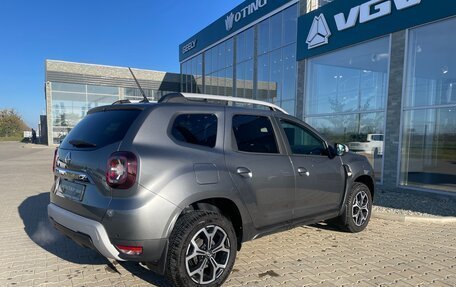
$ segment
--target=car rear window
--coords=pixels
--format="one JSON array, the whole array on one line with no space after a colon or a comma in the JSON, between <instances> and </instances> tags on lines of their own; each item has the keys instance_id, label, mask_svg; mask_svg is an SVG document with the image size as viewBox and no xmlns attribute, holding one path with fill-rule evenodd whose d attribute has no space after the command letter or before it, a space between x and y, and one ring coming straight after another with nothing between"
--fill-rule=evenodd
<instances>
[{"instance_id":1,"label":"car rear window","mask_svg":"<svg viewBox=\"0 0 456 287\"><path fill-rule=\"evenodd\" d=\"M59 147L66 149L83 148L100 148L105 146L122 140L131 125L140 113L142 110L110 110L106 111L102 111L89 114L75 126L65 138ZM76 143L85 143L83 144L74 144Z\"/></svg>"},{"instance_id":2,"label":"car rear window","mask_svg":"<svg viewBox=\"0 0 456 287\"><path fill-rule=\"evenodd\" d=\"M217 117L213 114L184 114L178 116L175 120L171 131L172 135L177 141L186 143L191 144L209 147L211 148L215 147L216 142L217 128Z\"/></svg>"}]
</instances>

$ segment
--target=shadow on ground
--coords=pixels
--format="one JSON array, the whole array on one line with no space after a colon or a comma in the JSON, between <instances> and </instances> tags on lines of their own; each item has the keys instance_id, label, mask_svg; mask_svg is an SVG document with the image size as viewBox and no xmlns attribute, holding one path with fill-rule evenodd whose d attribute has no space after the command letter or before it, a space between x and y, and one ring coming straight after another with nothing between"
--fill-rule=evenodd
<instances>
[{"instance_id":1,"label":"shadow on ground","mask_svg":"<svg viewBox=\"0 0 456 287\"><path fill-rule=\"evenodd\" d=\"M374 203L375 206L397 209L401 210L421 213L439 216L456 216L456 196L452 195L443 195L419 193L402 191L403 192L398 192L382 190L379 189L375 194Z\"/></svg>"},{"instance_id":2,"label":"shadow on ground","mask_svg":"<svg viewBox=\"0 0 456 287\"><path fill-rule=\"evenodd\" d=\"M50 223L47 216L47 206L49 203L49 194L48 192L28 197L22 202L18 208L19 214L25 226L24 230L31 240L39 246L47 251L64 260L77 264L100 265L104 265L104 269L109 272L120 273L115 266L97 252L93 250L79 246L70 239L64 236L54 229ZM164 287L170 286L163 277L156 274L141 266L135 262L122 262L120 265L133 275L154 285Z\"/></svg>"}]
</instances>

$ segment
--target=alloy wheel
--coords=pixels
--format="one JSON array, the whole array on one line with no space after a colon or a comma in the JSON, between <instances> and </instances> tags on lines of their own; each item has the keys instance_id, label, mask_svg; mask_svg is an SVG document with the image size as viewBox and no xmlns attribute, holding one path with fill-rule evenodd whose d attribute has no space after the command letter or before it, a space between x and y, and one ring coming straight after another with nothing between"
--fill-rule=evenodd
<instances>
[{"instance_id":1,"label":"alloy wheel","mask_svg":"<svg viewBox=\"0 0 456 287\"><path fill-rule=\"evenodd\" d=\"M230 242L226 232L219 226L215 225L209 225L198 230L189 243L185 257L185 261L187 273L194 282L198 284L209 284L217 280L224 271L228 263L231 254L230 247Z\"/></svg>"},{"instance_id":2,"label":"alloy wheel","mask_svg":"<svg viewBox=\"0 0 456 287\"><path fill-rule=\"evenodd\" d=\"M355 196L353 200L352 211L352 217L354 222L357 227L361 226L367 221L369 214L369 198L367 194L364 190L360 190Z\"/></svg>"}]
</instances>

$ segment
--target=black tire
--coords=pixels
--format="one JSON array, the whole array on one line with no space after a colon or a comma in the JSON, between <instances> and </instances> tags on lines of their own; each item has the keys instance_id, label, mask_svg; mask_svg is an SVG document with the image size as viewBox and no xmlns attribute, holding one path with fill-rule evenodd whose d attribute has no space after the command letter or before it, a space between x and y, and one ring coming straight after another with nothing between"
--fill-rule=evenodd
<instances>
[{"instance_id":1,"label":"black tire","mask_svg":"<svg viewBox=\"0 0 456 287\"><path fill-rule=\"evenodd\" d=\"M227 279L233 267L237 250L237 240L235 231L230 221L219 213L211 211L201 211L197 210L186 213L179 218L170 236L168 251L168 257L165 274L169 281L176 287L206 286L210 287L221 286L223 282ZM214 239L208 244L209 240L204 241L204 237L208 239L203 230L212 234ZM188 260L189 264L187 266L187 256L198 254L200 250L205 252L205 255L197 255L193 258ZM190 242L201 243L198 252ZM221 263L225 268L213 268L216 263ZM215 249L223 245L223 250L212 253ZM202 271L191 276L187 270L191 273L202 269ZM213 250L210 245L216 245ZM206 262L205 267L202 266Z\"/></svg>"},{"instance_id":2,"label":"black tire","mask_svg":"<svg viewBox=\"0 0 456 287\"><path fill-rule=\"evenodd\" d=\"M367 186L363 183L355 182L352 187L348 195L346 200L344 213L340 217L338 221L341 223L343 229L349 232L355 233L360 232L366 228L369 222L371 216L372 210L372 199L371 192ZM362 198L362 203L363 208L357 207L355 206L355 202L359 202ZM360 215L357 217L355 217L355 213ZM363 205L365 201L366 205ZM355 212L358 210L360 212Z\"/></svg>"}]
</instances>

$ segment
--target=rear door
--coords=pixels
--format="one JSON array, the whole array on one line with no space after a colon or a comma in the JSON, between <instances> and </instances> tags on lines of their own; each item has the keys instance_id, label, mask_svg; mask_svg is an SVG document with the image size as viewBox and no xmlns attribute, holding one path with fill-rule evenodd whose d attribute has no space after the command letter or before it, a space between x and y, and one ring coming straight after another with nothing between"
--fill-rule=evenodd
<instances>
[{"instance_id":1,"label":"rear door","mask_svg":"<svg viewBox=\"0 0 456 287\"><path fill-rule=\"evenodd\" d=\"M137 109L109 110L109 109L90 113L69 133L58 148L55 170L56 180L51 195L51 202L63 208L85 217L96 220L101 220L105 213L111 199L111 191L106 182L107 161L110 155L118 149L120 143L133 123L142 111Z\"/></svg>"},{"instance_id":2,"label":"rear door","mask_svg":"<svg viewBox=\"0 0 456 287\"><path fill-rule=\"evenodd\" d=\"M239 114L233 113L227 110L227 122L225 146L226 161L231 177L251 215L255 227L260 228L292 220L292 205L294 190L294 173L289 159L286 155L283 145L277 139L277 127L268 115Z\"/></svg>"},{"instance_id":3,"label":"rear door","mask_svg":"<svg viewBox=\"0 0 456 287\"><path fill-rule=\"evenodd\" d=\"M279 118L278 121L285 139L288 141L288 149L296 177L296 187L294 207L294 213L296 219L305 217L314 216L338 209L343 195L345 179L342 165L340 157L330 157L328 149L325 142L312 130L305 125L290 118Z\"/></svg>"}]
</instances>

